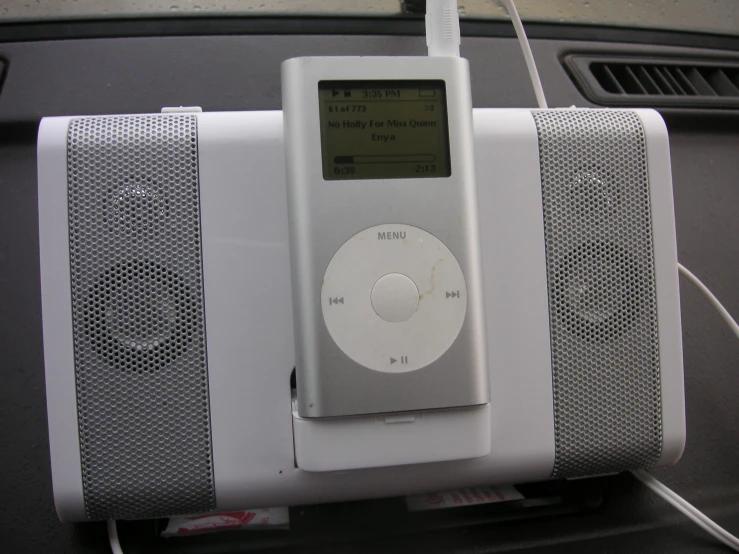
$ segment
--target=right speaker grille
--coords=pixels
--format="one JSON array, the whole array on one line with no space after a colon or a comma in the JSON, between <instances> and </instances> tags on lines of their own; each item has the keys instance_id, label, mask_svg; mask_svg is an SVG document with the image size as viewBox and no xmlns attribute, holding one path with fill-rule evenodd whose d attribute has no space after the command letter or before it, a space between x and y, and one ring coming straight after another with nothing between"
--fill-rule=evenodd
<instances>
[{"instance_id":1,"label":"right speaker grille","mask_svg":"<svg viewBox=\"0 0 739 554\"><path fill-rule=\"evenodd\" d=\"M655 274L645 136L640 119L634 112L606 110L553 110L533 113L539 141L550 318L556 451L553 478L563 478L616 472L653 465L660 457L662 440L660 369Z\"/></svg>"}]
</instances>

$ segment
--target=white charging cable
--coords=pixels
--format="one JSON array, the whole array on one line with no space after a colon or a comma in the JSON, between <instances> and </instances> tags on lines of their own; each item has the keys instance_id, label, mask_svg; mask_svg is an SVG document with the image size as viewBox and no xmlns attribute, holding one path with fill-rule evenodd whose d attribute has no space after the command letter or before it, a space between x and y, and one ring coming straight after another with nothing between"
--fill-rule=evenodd
<instances>
[{"instance_id":1,"label":"white charging cable","mask_svg":"<svg viewBox=\"0 0 739 554\"><path fill-rule=\"evenodd\" d=\"M117 529L116 520L107 520L107 527L110 546L112 554L123 554L120 544L118 536Z\"/></svg>"},{"instance_id":2,"label":"white charging cable","mask_svg":"<svg viewBox=\"0 0 739 554\"><path fill-rule=\"evenodd\" d=\"M461 40L457 2L456 0L427 0L425 21L426 29L426 40L429 56L460 56L459 48ZM521 20L513 0L501 0L503 5L512 21L525 61L534 90L539 108L547 109L547 103L534 58Z\"/></svg>"},{"instance_id":3,"label":"white charging cable","mask_svg":"<svg viewBox=\"0 0 739 554\"><path fill-rule=\"evenodd\" d=\"M636 470L631 473L643 484L678 510L708 533L735 551L739 552L739 539L721 527L696 508L648 473L642 470Z\"/></svg>"},{"instance_id":4,"label":"white charging cable","mask_svg":"<svg viewBox=\"0 0 739 554\"><path fill-rule=\"evenodd\" d=\"M702 292L728 325L737 338L739 338L739 326L726 309L703 283L691 272L686 268L680 264L678 264L678 271L684 276L697 288Z\"/></svg>"},{"instance_id":5,"label":"white charging cable","mask_svg":"<svg viewBox=\"0 0 739 554\"><path fill-rule=\"evenodd\" d=\"M710 534L735 551L739 552L739 539L722 528L681 497L646 472L639 470L631 473L641 482L669 503ZM704 295L718 312L730 328L737 338L739 338L739 326L726 309L710 290L691 272L684 265L678 264L678 270L685 277Z\"/></svg>"},{"instance_id":6,"label":"white charging cable","mask_svg":"<svg viewBox=\"0 0 739 554\"><path fill-rule=\"evenodd\" d=\"M501 0L512 21L526 64L534 90L539 109L547 109L548 107L538 71L536 65L531 48L520 17L513 0Z\"/></svg>"},{"instance_id":7,"label":"white charging cable","mask_svg":"<svg viewBox=\"0 0 739 554\"><path fill-rule=\"evenodd\" d=\"M425 20L426 40L429 56L438 57L460 57L460 33L457 0L427 0Z\"/></svg>"}]
</instances>

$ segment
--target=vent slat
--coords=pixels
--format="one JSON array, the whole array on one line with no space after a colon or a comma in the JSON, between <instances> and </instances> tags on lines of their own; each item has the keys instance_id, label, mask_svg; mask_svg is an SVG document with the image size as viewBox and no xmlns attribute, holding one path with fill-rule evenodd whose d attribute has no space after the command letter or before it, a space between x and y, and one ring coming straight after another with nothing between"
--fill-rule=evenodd
<instances>
[{"instance_id":1,"label":"vent slat","mask_svg":"<svg viewBox=\"0 0 739 554\"><path fill-rule=\"evenodd\" d=\"M591 64L590 69L591 72L603 89L610 93L625 94L626 92L620 84L608 66L604 64Z\"/></svg>"},{"instance_id":2,"label":"vent slat","mask_svg":"<svg viewBox=\"0 0 739 554\"><path fill-rule=\"evenodd\" d=\"M630 78L633 82L641 94L648 94L646 89L640 80L630 66L626 65L624 68L625 72Z\"/></svg>"},{"instance_id":3,"label":"vent slat","mask_svg":"<svg viewBox=\"0 0 739 554\"><path fill-rule=\"evenodd\" d=\"M586 97L594 103L609 106L655 106L685 108L739 109L739 57L728 54L722 59L698 58L682 58L666 54L661 56L578 54L566 55L563 62L572 78Z\"/></svg>"},{"instance_id":4,"label":"vent slat","mask_svg":"<svg viewBox=\"0 0 739 554\"><path fill-rule=\"evenodd\" d=\"M696 85L696 81L688 77L683 70L679 67L675 67L672 69L675 76L682 86L688 93L693 95L700 96L701 92Z\"/></svg>"},{"instance_id":5,"label":"vent slat","mask_svg":"<svg viewBox=\"0 0 739 554\"><path fill-rule=\"evenodd\" d=\"M739 96L739 88L733 84L733 83L722 69L713 69L713 68L701 73L704 77L719 96L727 96L732 97Z\"/></svg>"},{"instance_id":6,"label":"vent slat","mask_svg":"<svg viewBox=\"0 0 739 554\"><path fill-rule=\"evenodd\" d=\"M648 94L659 95L664 94L660 88L648 72L644 66L638 66L636 73L638 77L646 89Z\"/></svg>"},{"instance_id":7,"label":"vent slat","mask_svg":"<svg viewBox=\"0 0 739 554\"><path fill-rule=\"evenodd\" d=\"M696 90L698 90L699 94L706 96L718 96L717 92L713 88L698 69L694 67L684 68L683 72L686 76L695 86Z\"/></svg>"},{"instance_id":8,"label":"vent slat","mask_svg":"<svg viewBox=\"0 0 739 554\"><path fill-rule=\"evenodd\" d=\"M656 82L660 83L662 89L665 94L677 95L682 93L678 92L662 73L658 66L653 66L649 68L652 72L655 77Z\"/></svg>"},{"instance_id":9,"label":"vent slat","mask_svg":"<svg viewBox=\"0 0 739 554\"><path fill-rule=\"evenodd\" d=\"M645 94L645 91L627 65L623 64L613 65L608 66L617 82L620 84L626 95Z\"/></svg>"},{"instance_id":10,"label":"vent slat","mask_svg":"<svg viewBox=\"0 0 739 554\"><path fill-rule=\"evenodd\" d=\"M625 94L626 92L619 82L617 78L613 75L613 73L610 68L606 65L603 66L604 72L605 74L609 76L612 81L615 85L618 90L621 94Z\"/></svg>"},{"instance_id":11,"label":"vent slat","mask_svg":"<svg viewBox=\"0 0 739 554\"><path fill-rule=\"evenodd\" d=\"M690 94L680 83L680 82L670 67L666 66L662 68L665 76L675 88L679 94L684 96Z\"/></svg>"},{"instance_id":12,"label":"vent slat","mask_svg":"<svg viewBox=\"0 0 739 554\"><path fill-rule=\"evenodd\" d=\"M699 92L691 81L683 72L680 67L674 67L670 68L671 72L679 83L681 87L685 90L687 94L694 95L699 95Z\"/></svg>"},{"instance_id":13,"label":"vent slat","mask_svg":"<svg viewBox=\"0 0 739 554\"><path fill-rule=\"evenodd\" d=\"M735 70L733 71L727 72L727 75L733 84L739 88L739 70Z\"/></svg>"}]
</instances>

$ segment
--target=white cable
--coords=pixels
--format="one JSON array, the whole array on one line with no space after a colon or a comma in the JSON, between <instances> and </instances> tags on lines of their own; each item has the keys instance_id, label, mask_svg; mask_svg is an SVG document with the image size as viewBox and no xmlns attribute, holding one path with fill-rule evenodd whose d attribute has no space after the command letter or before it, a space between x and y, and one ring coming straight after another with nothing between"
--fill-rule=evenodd
<instances>
[{"instance_id":1,"label":"white cable","mask_svg":"<svg viewBox=\"0 0 739 554\"><path fill-rule=\"evenodd\" d=\"M115 520L107 520L107 527L109 539L110 546L112 554L123 554L118 537L116 522Z\"/></svg>"},{"instance_id":2,"label":"white cable","mask_svg":"<svg viewBox=\"0 0 739 554\"><path fill-rule=\"evenodd\" d=\"M631 472L639 481L682 513L705 531L735 551L739 552L739 539L721 527L676 493L648 473L642 470ZM739 339L739 326L722 304L711 292L695 275L682 265L678 263L678 271L703 293Z\"/></svg>"},{"instance_id":3,"label":"white cable","mask_svg":"<svg viewBox=\"0 0 739 554\"><path fill-rule=\"evenodd\" d=\"M425 21L426 29L426 39L429 56L454 57L459 57L460 33L457 0L427 0Z\"/></svg>"},{"instance_id":4,"label":"white cable","mask_svg":"<svg viewBox=\"0 0 739 554\"><path fill-rule=\"evenodd\" d=\"M693 519L693 516L701 521L696 523L712 534L715 532L729 540L734 540L733 536L704 515L700 511L658 480L644 471L641 470L636 472L635 477L659 495L669 503Z\"/></svg>"},{"instance_id":5,"label":"white cable","mask_svg":"<svg viewBox=\"0 0 739 554\"><path fill-rule=\"evenodd\" d=\"M711 520L696 508L652 476L643 471L637 471L634 476L652 490L687 516L702 528L714 536L725 539L733 545L739 545L739 540Z\"/></svg>"},{"instance_id":6,"label":"white cable","mask_svg":"<svg viewBox=\"0 0 739 554\"><path fill-rule=\"evenodd\" d=\"M739 539L729 533L706 516L696 508L645 471L641 470L631 472L639 481L678 510L708 533L735 551L739 552Z\"/></svg>"},{"instance_id":7,"label":"white cable","mask_svg":"<svg viewBox=\"0 0 739 554\"><path fill-rule=\"evenodd\" d=\"M739 326L729 313L716 297L711 292L695 275L686 268L680 264L678 264L678 270L697 288L702 292L728 325L737 338L739 338Z\"/></svg>"},{"instance_id":8,"label":"white cable","mask_svg":"<svg viewBox=\"0 0 739 554\"><path fill-rule=\"evenodd\" d=\"M521 20L513 0L501 0L511 19L518 39L520 44L534 90L539 108L544 109L548 108L545 96L531 48Z\"/></svg>"}]
</instances>

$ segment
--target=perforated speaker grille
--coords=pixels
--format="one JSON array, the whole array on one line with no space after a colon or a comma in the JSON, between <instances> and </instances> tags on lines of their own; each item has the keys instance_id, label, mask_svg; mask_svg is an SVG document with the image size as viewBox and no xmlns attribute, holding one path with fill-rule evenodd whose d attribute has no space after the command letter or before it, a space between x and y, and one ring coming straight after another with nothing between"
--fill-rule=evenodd
<instances>
[{"instance_id":1,"label":"perforated speaker grille","mask_svg":"<svg viewBox=\"0 0 739 554\"><path fill-rule=\"evenodd\" d=\"M68 194L73 330L83 487L86 510L90 519L129 519L208 511L215 507L206 358L201 249L196 117L185 115L97 117L73 119L68 130Z\"/></svg>"},{"instance_id":2,"label":"perforated speaker grille","mask_svg":"<svg viewBox=\"0 0 739 554\"><path fill-rule=\"evenodd\" d=\"M539 138L551 335L556 454L553 476L559 478L608 473L654 465L660 456L662 441L660 371L655 278L645 137L641 121L634 112L599 110L564 110L533 112Z\"/></svg>"}]
</instances>

